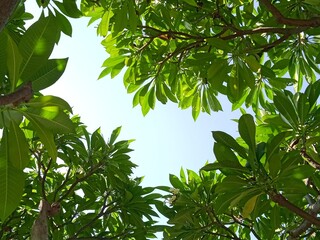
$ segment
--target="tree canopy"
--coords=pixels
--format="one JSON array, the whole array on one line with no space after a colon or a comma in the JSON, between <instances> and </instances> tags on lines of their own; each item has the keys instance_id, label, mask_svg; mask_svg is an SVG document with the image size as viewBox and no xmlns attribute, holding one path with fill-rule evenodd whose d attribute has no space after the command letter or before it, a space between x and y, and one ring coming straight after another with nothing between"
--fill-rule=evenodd
<instances>
[{"instance_id":1,"label":"tree canopy","mask_svg":"<svg viewBox=\"0 0 320 240\"><path fill-rule=\"evenodd\" d=\"M320 2L313 0L273 1L269 0L162 0L82 0L79 4L73 0L37 0L43 14L27 28L25 23L33 18L32 13L25 12L24 1L5 0L0 3L0 92L0 125L2 132L0 147L0 235L2 239L118 239L150 239L161 233L165 239L320 239L318 214L320 210L320 136L319 132L320 112L319 104L320 82L317 78L320 71ZM207 164L198 171L181 169L179 176L169 175L171 186L141 187L142 178L132 178L132 172L136 166L130 159L130 140L117 140L121 128L114 129L106 142L98 129L91 134L66 101L56 96L42 95L41 91L59 80L67 66L68 59L51 59L51 55L62 34L72 37L72 27L68 18L88 17L89 24L95 24L109 58L104 61L100 78L107 76L114 78L123 70L123 81L128 93L133 93L133 106L140 105L144 115L154 108L157 101L164 104L170 101L177 103L181 109L191 108L194 121L201 112L223 111L220 96L225 95L234 109L240 109L243 115L237 120L239 137L235 138L223 131L213 131L213 151L216 161ZM156 223L159 216L169 219L166 225Z\"/></svg>"}]
</instances>

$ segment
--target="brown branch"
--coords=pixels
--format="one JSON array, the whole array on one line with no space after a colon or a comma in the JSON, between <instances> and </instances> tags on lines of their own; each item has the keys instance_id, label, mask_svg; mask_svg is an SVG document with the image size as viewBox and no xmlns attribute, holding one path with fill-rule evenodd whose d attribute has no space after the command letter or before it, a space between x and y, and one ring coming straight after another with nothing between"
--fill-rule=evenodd
<instances>
[{"instance_id":1,"label":"brown branch","mask_svg":"<svg viewBox=\"0 0 320 240\"><path fill-rule=\"evenodd\" d=\"M71 173L71 169L72 171L71 167L69 167L65 176L65 178L61 185L55 190L53 200L56 201L57 195L65 186L70 179L69 177Z\"/></svg>"},{"instance_id":2,"label":"brown branch","mask_svg":"<svg viewBox=\"0 0 320 240\"><path fill-rule=\"evenodd\" d=\"M110 192L105 195L107 196L104 196L104 201L102 206L98 214L88 222L84 225L79 228L77 232L73 235L72 239L77 239L78 235L93 224L101 217L112 212L113 212L116 207L115 206L110 209L107 208L111 206L117 201L112 201L108 203L107 203L109 195L110 197L111 192Z\"/></svg>"},{"instance_id":3,"label":"brown branch","mask_svg":"<svg viewBox=\"0 0 320 240\"><path fill-rule=\"evenodd\" d=\"M300 154L303 156L310 166L318 170L320 170L320 164L315 160L308 154L307 153L305 148L303 148L302 150L301 148Z\"/></svg>"},{"instance_id":4,"label":"brown branch","mask_svg":"<svg viewBox=\"0 0 320 240\"><path fill-rule=\"evenodd\" d=\"M295 239L297 238L303 233L311 227L312 223L306 220L305 220L295 229L291 230L289 234L290 236L289 240L290 239ZM317 197L317 202L316 202L310 206L309 214L313 215L311 216L316 216L317 214L320 210L320 196Z\"/></svg>"},{"instance_id":5,"label":"brown branch","mask_svg":"<svg viewBox=\"0 0 320 240\"><path fill-rule=\"evenodd\" d=\"M298 215L312 224L313 224L320 227L320 220L314 216L306 212L290 202L282 195L278 193L272 192L268 193L269 197L270 195L271 200L277 203L281 206L286 208L292 212Z\"/></svg>"},{"instance_id":6,"label":"brown branch","mask_svg":"<svg viewBox=\"0 0 320 240\"><path fill-rule=\"evenodd\" d=\"M270 0L259 0L272 14L276 19L278 22L286 25L304 27L319 27L320 25L320 17L315 17L308 19L298 19L288 18L284 16L283 15L271 2Z\"/></svg>"},{"instance_id":7,"label":"brown branch","mask_svg":"<svg viewBox=\"0 0 320 240\"><path fill-rule=\"evenodd\" d=\"M32 83L30 82L26 83L26 84L15 91L9 94L0 96L0 106L4 106L9 105L17 106L22 103L25 102L27 102L32 98L33 94L32 87Z\"/></svg>"},{"instance_id":8,"label":"brown branch","mask_svg":"<svg viewBox=\"0 0 320 240\"><path fill-rule=\"evenodd\" d=\"M79 183L83 181L84 181L91 176L104 164L102 160L101 162L100 162L94 166L92 168L86 175L80 178L77 178L75 181L67 191L67 192L62 195L57 202L60 202L70 194L74 189L77 185Z\"/></svg>"},{"instance_id":9,"label":"brown branch","mask_svg":"<svg viewBox=\"0 0 320 240\"><path fill-rule=\"evenodd\" d=\"M262 53L262 52L266 52L272 48L278 45L286 40L292 35L289 34L285 34L287 35L284 35L278 39L273 42L270 43L263 46L258 47L262 50L259 51Z\"/></svg>"},{"instance_id":10,"label":"brown branch","mask_svg":"<svg viewBox=\"0 0 320 240\"><path fill-rule=\"evenodd\" d=\"M52 162L52 158L50 158L49 162L47 167L46 168L44 164L40 162L39 168L40 170L42 165L43 171L42 177L40 176L39 176L41 183L41 188L42 198L45 200L47 200L45 189L45 185L47 174L50 168Z\"/></svg>"},{"instance_id":11,"label":"brown branch","mask_svg":"<svg viewBox=\"0 0 320 240\"><path fill-rule=\"evenodd\" d=\"M228 40L233 39L237 37L241 37L246 35L250 35L266 33L273 34L284 34L284 36L288 35L289 36L293 34L299 33L307 29L306 27L292 28L282 28L264 27L258 27L260 28L245 30L237 30L235 34L230 35L222 37L220 38L224 40Z\"/></svg>"},{"instance_id":12,"label":"brown branch","mask_svg":"<svg viewBox=\"0 0 320 240\"><path fill-rule=\"evenodd\" d=\"M220 221L211 207L207 206L205 209L205 210L207 213L212 224L216 224L224 230L229 234L228 238L231 234L231 238L236 240L240 240L241 239L237 237L236 232L235 234L232 230L227 227Z\"/></svg>"},{"instance_id":13,"label":"brown branch","mask_svg":"<svg viewBox=\"0 0 320 240\"><path fill-rule=\"evenodd\" d=\"M21 0L1 0L0 3L0 32L1 32L7 23L10 17L14 11L16 7L20 1Z\"/></svg>"}]
</instances>

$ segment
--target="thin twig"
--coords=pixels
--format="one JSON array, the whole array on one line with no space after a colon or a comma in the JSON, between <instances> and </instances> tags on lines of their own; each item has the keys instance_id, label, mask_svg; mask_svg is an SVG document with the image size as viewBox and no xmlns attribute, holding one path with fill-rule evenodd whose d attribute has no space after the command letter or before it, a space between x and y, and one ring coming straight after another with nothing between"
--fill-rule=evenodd
<instances>
[{"instance_id":1,"label":"thin twig","mask_svg":"<svg viewBox=\"0 0 320 240\"><path fill-rule=\"evenodd\" d=\"M288 18L283 15L271 2L270 0L259 0L272 14L276 19L278 22L287 25L301 27L319 27L320 25L320 17L315 17L308 19L298 19Z\"/></svg>"}]
</instances>

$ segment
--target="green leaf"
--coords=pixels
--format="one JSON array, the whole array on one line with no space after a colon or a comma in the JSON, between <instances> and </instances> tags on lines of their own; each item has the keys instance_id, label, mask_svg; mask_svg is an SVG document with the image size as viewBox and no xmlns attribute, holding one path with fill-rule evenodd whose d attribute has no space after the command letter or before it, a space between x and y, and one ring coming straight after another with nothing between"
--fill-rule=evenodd
<instances>
[{"instance_id":1,"label":"green leaf","mask_svg":"<svg viewBox=\"0 0 320 240\"><path fill-rule=\"evenodd\" d=\"M184 188L185 188L183 183L179 180L179 178L172 174L170 174L169 177L170 182L173 187L180 190L184 190Z\"/></svg>"},{"instance_id":2,"label":"green leaf","mask_svg":"<svg viewBox=\"0 0 320 240\"><path fill-rule=\"evenodd\" d=\"M245 159L247 158L247 154L245 149L238 144L235 139L226 133L221 131L213 131L212 134L216 142L221 143L229 147L237 152L241 157Z\"/></svg>"},{"instance_id":3,"label":"green leaf","mask_svg":"<svg viewBox=\"0 0 320 240\"><path fill-rule=\"evenodd\" d=\"M21 77L24 82L28 81L47 61L52 52L54 46L56 42L58 31L58 27L52 17L45 17L41 16L38 21L31 25L29 29L25 33L22 37L18 47L23 59L21 66Z\"/></svg>"},{"instance_id":4,"label":"green leaf","mask_svg":"<svg viewBox=\"0 0 320 240\"><path fill-rule=\"evenodd\" d=\"M272 78L271 79L276 77L276 76L273 70L268 67L265 65L261 65L261 73L264 77L268 78Z\"/></svg>"},{"instance_id":5,"label":"green leaf","mask_svg":"<svg viewBox=\"0 0 320 240\"><path fill-rule=\"evenodd\" d=\"M121 131L121 127L116 127L118 128L114 129L111 135L109 140L109 144L114 144L115 141L119 135Z\"/></svg>"},{"instance_id":6,"label":"green leaf","mask_svg":"<svg viewBox=\"0 0 320 240\"><path fill-rule=\"evenodd\" d=\"M311 166L307 165L301 165L297 166L290 166L286 168L283 169L279 175L279 179L283 179L287 178L296 179L302 180L307 178L311 176L314 172L314 170Z\"/></svg>"},{"instance_id":7,"label":"green leaf","mask_svg":"<svg viewBox=\"0 0 320 240\"><path fill-rule=\"evenodd\" d=\"M213 61L207 72L207 76L208 82L212 85L213 89L218 90L216 91L222 92L223 90L223 82L226 78L228 69L228 64L227 60L223 59L217 59Z\"/></svg>"},{"instance_id":8,"label":"green leaf","mask_svg":"<svg viewBox=\"0 0 320 240\"><path fill-rule=\"evenodd\" d=\"M175 96L166 84L164 84L166 83L162 84L165 94L171 101L176 103L178 102L176 97Z\"/></svg>"},{"instance_id":9,"label":"green leaf","mask_svg":"<svg viewBox=\"0 0 320 240\"><path fill-rule=\"evenodd\" d=\"M39 117L38 115L32 114L26 113L28 112L23 112L23 113L27 119L31 122L32 126L33 130L34 129L47 150L50 157L55 161L57 158L57 150L55 142L53 133L48 129L46 125L46 121L43 121L43 118Z\"/></svg>"},{"instance_id":10,"label":"green leaf","mask_svg":"<svg viewBox=\"0 0 320 240\"><path fill-rule=\"evenodd\" d=\"M230 206L232 201L239 196L240 193L236 193L228 191L225 192L221 194L219 194L215 202L215 209L216 213L220 214L226 212Z\"/></svg>"},{"instance_id":11,"label":"green leaf","mask_svg":"<svg viewBox=\"0 0 320 240\"><path fill-rule=\"evenodd\" d=\"M128 13L127 4L122 3L121 7L120 8L117 12L113 13L115 14L113 32L116 34L120 32L127 26L128 22L127 13Z\"/></svg>"},{"instance_id":12,"label":"green leaf","mask_svg":"<svg viewBox=\"0 0 320 240\"><path fill-rule=\"evenodd\" d=\"M221 111L222 109L222 107L219 101L212 91L211 90L207 90L210 92L207 93L207 97L209 105L211 109L212 110L218 112L216 111Z\"/></svg>"},{"instance_id":13,"label":"green leaf","mask_svg":"<svg viewBox=\"0 0 320 240\"><path fill-rule=\"evenodd\" d=\"M72 122L69 118L64 112L60 110L58 106L45 106L47 107L43 107L40 109L29 109L21 113L26 116L30 121L35 121L45 128L54 133L70 133L74 131L74 126Z\"/></svg>"},{"instance_id":14,"label":"green leaf","mask_svg":"<svg viewBox=\"0 0 320 240\"><path fill-rule=\"evenodd\" d=\"M282 132L278 134L277 135L270 139L267 145L266 158L267 161L269 161L269 157L270 159L273 155L278 153L280 148L281 144L285 144L285 142L284 140L287 135L288 137L288 132Z\"/></svg>"},{"instance_id":15,"label":"green leaf","mask_svg":"<svg viewBox=\"0 0 320 240\"><path fill-rule=\"evenodd\" d=\"M68 19L62 14L58 11L55 10L55 12L56 18L59 24L59 26L62 32L68 36L72 37L72 26Z\"/></svg>"},{"instance_id":16,"label":"green leaf","mask_svg":"<svg viewBox=\"0 0 320 240\"><path fill-rule=\"evenodd\" d=\"M245 61L248 65L252 71L257 72L261 69L261 65L256 58L257 57L252 56L254 55L248 55L250 56L246 56L244 57Z\"/></svg>"},{"instance_id":17,"label":"green leaf","mask_svg":"<svg viewBox=\"0 0 320 240\"><path fill-rule=\"evenodd\" d=\"M154 109L155 108L156 98L155 92L155 88L156 87L152 86L149 92L148 101L148 103L151 109Z\"/></svg>"},{"instance_id":18,"label":"green leaf","mask_svg":"<svg viewBox=\"0 0 320 240\"><path fill-rule=\"evenodd\" d=\"M221 183L218 183L215 191L216 193L233 192L237 193L242 192L242 190L246 187L248 183L243 179L237 176L226 176Z\"/></svg>"},{"instance_id":19,"label":"green leaf","mask_svg":"<svg viewBox=\"0 0 320 240\"><path fill-rule=\"evenodd\" d=\"M18 169L22 170L28 165L29 161L29 146L26 139L24 134L20 128L18 124L11 120L11 124L9 129L8 130L8 134L7 138L9 149L8 153L8 157L12 166Z\"/></svg>"},{"instance_id":20,"label":"green leaf","mask_svg":"<svg viewBox=\"0 0 320 240\"><path fill-rule=\"evenodd\" d=\"M127 1L128 8L129 22L129 30L133 33L137 32L136 31L139 19L137 13L135 6L135 1Z\"/></svg>"},{"instance_id":21,"label":"green leaf","mask_svg":"<svg viewBox=\"0 0 320 240\"><path fill-rule=\"evenodd\" d=\"M76 0L63 0L63 5L65 10L67 14L67 16L74 18L78 18L82 16L82 14L80 10L78 9L77 5Z\"/></svg>"},{"instance_id":22,"label":"green leaf","mask_svg":"<svg viewBox=\"0 0 320 240\"><path fill-rule=\"evenodd\" d=\"M7 48L3 47L1 47L0 50L0 79L4 79L6 74L7 74ZM0 34L0 46L7 46L8 39L8 35L4 32L6 31L1 31Z\"/></svg>"},{"instance_id":23,"label":"green leaf","mask_svg":"<svg viewBox=\"0 0 320 240\"><path fill-rule=\"evenodd\" d=\"M248 218L254 209L256 204L257 199L259 195L255 195L257 196L254 196L247 201L244 206L242 211L242 215L244 218Z\"/></svg>"},{"instance_id":24,"label":"green leaf","mask_svg":"<svg viewBox=\"0 0 320 240\"><path fill-rule=\"evenodd\" d=\"M306 95L301 93L302 94L298 94L295 96L298 96L297 105L297 111L299 118L300 121L299 121L301 125L305 125L306 123L310 108L310 103L309 103Z\"/></svg>"},{"instance_id":25,"label":"green leaf","mask_svg":"<svg viewBox=\"0 0 320 240\"><path fill-rule=\"evenodd\" d=\"M193 96L192 107L192 114L194 121L198 118L201 108L201 100L198 92Z\"/></svg>"},{"instance_id":26,"label":"green leaf","mask_svg":"<svg viewBox=\"0 0 320 240\"><path fill-rule=\"evenodd\" d=\"M232 48L228 45L228 42L222 39L218 38L210 38L207 40L210 45L218 49L219 49L223 50L227 52L231 52Z\"/></svg>"},{"instance_id":27,"label":"green leaf","mask_svg":"<svg viewBox=\"0 0 320 240\"><path fill-rule=\"evenodd\" d=\"M120 56L116 56L110 57L104 61L103 65L101 66L106 67L107 67L111 68L116 66L117 65L121 63L124 63L126 57L121 55Z\"/></svg>"},{"instance_id":28,"label":"green leaf","mask_svg":"<svg viewBox=\"0 0 320 240\"><path fill-rule=\"evenodd\" d=\"M0 166L0 190L2 194L0 196L0 217L3 222L19 205L22 198L25 180L25 175L22 170L15 168L11 166ZM1 158L0 161L4 161Z\"/></svg>"},{"instance_id":29,"label":"green leaf","mask_svg":"<svg viewBox=\"0 0 320 240\"><path fill-rule=\"evenodd\" d=\"M217 161L221 162L221 163L225 161L237 162L238 164L238 159L236 155L234 153L229 147L222 143L218 142L216 142L213 149L214 151L214 153L217 159Z\"/></svg>"},{"instance_id":30,"label":"green leaf","mask_svg":"<svg viewBox=\"0 0 320 240\"><path fill-rule=\"evenodd\" d=\"M39 91L51 86L52 85L61 77L65 70L68 61L68 57L64 59L51 59L47 61L46 61L45 65L44 65L33 75L29 79L32 83L32 89L35 91Z\"/></svg>"},{"instance_id":31,"label":"green leaf","mask_svg":"<svg viewBox=\"0 0 320 240\"><path fill-rule=\"evenodd\" d=\"M239 131L240 135L244 141L248 144L249 148L253 151L255 151L256 145L255 137L256 135L256 127L252 116L248 114L244 114L246 115L242 115L239 120Z\"/></svg>"},{"instance_id":32,"label":"green leaf","mask_svg":"<svg viewBox=\"0 0 320 240\"><path fill-rule=\"evenodd\" d=\"M17 169L10 164L9 159L9 145L7 133L7 130L4 130L1 142L0 151L0 192L1 190L0 199L0 217L3 222L18 206L22 197L24 185L25 177L24 173L21 169Z\"/></svg>"},{"instance_id":33,"label":"green leaf","mask_svg":"<svg viewBox=\"0 0 320 240\"><path fill-rule=\"evenodd\" d=\"M161 82L157 81L156 84L156 97L162 104L166 104L167 101L167 97L165 96L164 87L163 89L163 84Z\"/></svg>"},{"instance_id":34,"label":"green leaf","mask_svg":"<svg viewBox=\"0 0 320 240\"><path fill-rule=\"evenodd\" d=\"M197 7L198 7L197 2L196 4L195 0L183 0L184 2L192 6Z\"/></svg>"},{"instance_id":35,"label":"green leaf","mask_svg":"<svg viewBox=\"0 0 320 240\"><path fill-rule=\"evenodd\" d=\"M20 73L20 68L22 60L21 54L20 53L18 47L11 37L8 34L7 49L7 63L8 69L9 79L11 83L11 91L13 91L15 87L16 86L20 76L19 71Z\"/></svg>"},{"instance_id":36,"label":"green leaf","mask_svg":"<svg viewBox=\"0 0 320 240\"><path fill-rule=\"evenodd\" d=\"M32 99L25 105L33 108L37 108L52 107L58 107L60 111L61 110L66 110L71 113L72 113L72 109L70 105L64 100L61 98L55 96L49 95L45 95L47 96L41 96Z\"/></svg>"},{"instance_id":37,"label":"green leaf","mask_svg":"<svg viewBox=\"0 0 320 240\"><path fill-rule=\"evenodd\" d=\"M201 170L206 171L210 171L219 170L224 174L227 176L234 175L240 176L240 174L246 174L250 173L248 169L244 167L237 162L231 161L225 161L223 162L216 162L208 164L201 168Z\"/></svg>"},{"instance_id":38,"label":"green leaf","mask_svg":"<svg viewBox=\"0 0 320 240\"><path fill-rule=\"evenodd\" d=\"M278 91L274 97L274 104L278 110L291 126L293 128L296 130L298 129L298 115L295 107L292 101L288 95L286 95L282 92Z\"/></svg>"},{"instance_id":39,"label":"green leaf","mask_svg":"<svg viewBox=\"0 0 320 240\"><path fill-rule=\"evenodd\" d=\"M109 26L110 18L113 17L114 13L113 15L112 9L110 6L104 13L101 19L101 21L98 27L98 34L102 36L106 36L107 35L109 30Z\"/></svg>"}]
</instances>

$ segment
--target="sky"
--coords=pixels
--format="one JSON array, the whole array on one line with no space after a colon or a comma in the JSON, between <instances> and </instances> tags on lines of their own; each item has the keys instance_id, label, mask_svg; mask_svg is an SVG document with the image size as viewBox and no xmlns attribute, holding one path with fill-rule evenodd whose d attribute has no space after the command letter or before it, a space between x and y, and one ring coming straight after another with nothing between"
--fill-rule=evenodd
<instances>
[{"instance_id":1,"label":"sky","mask_svg":"<svg viewBox=\"0 0 320 240\"><path fill-rule=\"evenodd\" d=\"M73 28L73 38L63 36L55 49L51 58L62 58L69 57L69 61L65 72L59 80L51 87L41 92L47 95L53 95L63 98L72 106L74 114L80 115L83 122L91 132L100 127L105 139L109 137L113 129L122 125L122 129L119 139L135 139L131 146L134 150L130 155L133 162L139 166L134 171L134 176L144 176L143 186L150 186L169 185L169 173L179 175L180 168L190 169L196 172L208 161L213 163L213 139L210 131L222 130L234 136L238 136L237 131L237 124L230 119L239 117L239 112L231 112L231 105L226 101L222 99L223 112L208 114L202 112L196 122L192 119L191 110L180 110L177 105L172 103L163 104L157 102L155 110L149 112L147 116L143 117L140 107L132 107L133 94L127 93L122 80L123 73L112 79L108 76L102 79L96 80L102 70L101 65L108 56L101 44L102 39L96 35L96 23L87 28L88 18L71 20ZM27 1L27 10L36 16L35 11L39 11L34 1Z\"/></svg>"}]
</instances>

